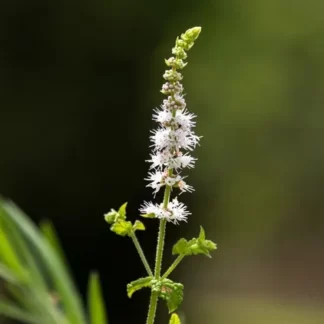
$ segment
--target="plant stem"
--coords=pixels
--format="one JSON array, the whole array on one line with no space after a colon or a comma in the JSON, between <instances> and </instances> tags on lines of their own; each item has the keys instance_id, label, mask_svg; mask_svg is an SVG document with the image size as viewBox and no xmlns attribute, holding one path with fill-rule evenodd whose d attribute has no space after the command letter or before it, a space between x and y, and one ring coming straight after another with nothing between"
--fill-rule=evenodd
<instances>
[{"instance_id":1,"label":"plant stem","mask_svg":"<svg viewBox=\"0 0 324 324\"><path fill-rule=\"evenodd\" d=\"M168 277L171 273L171 272L175 270L175 269L179 264L185 256L184 254L180 254L175 260L165 273L163 275L161 279L164 279Z\"/></svg>"},{"instance_id":2,"label":"plant stem","mask_svg":"<svg viewBox=\"0 0 324 324\"><path fill-rule=\"evenodd\" d=\"M137 238L135 233L133 231L130 236L131 237L134 244L136 248L142 262L149 276L153 277L153 274L151 269L148 263L142 248Z\"/></svg>"},{"instance_id":3,"label":"plant stem","mask_svg":"<svg viewBox=\"0 0 324 324\"><path fill-rule=\"evenodd\" d=\"M166 219L161 219L160 221L158 238L155 264L154 279L159 280L161 275L161 270L163 254L164 244L165 239L166 223L167 223ZM158 298L158 292L151 292L149 308L146 324L154 324L155 317L156 313ZM171 191L171 186L166 186L164 194L163 204L163 208L167 208L169 203Z\"/></svg>"},{"instance_id":4,"label":"plant stem","mask_svg":"<svg viewBox=\"0 0 324 324\"><path fill-rule=\"evenodd\" d=\"M161 219L160 221L159 232L158 241L156 258L155 271L154 275L155 279L160 279L161 270L163 253L165 237L166 223L166 219Z\"/></svg>"}]
</instances>

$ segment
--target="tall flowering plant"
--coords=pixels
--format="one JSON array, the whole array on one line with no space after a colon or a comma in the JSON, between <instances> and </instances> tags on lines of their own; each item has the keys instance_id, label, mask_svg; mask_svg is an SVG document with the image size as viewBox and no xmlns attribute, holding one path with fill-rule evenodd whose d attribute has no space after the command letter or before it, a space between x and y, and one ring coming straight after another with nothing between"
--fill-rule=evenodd
<instances>
[{"instance_id":1,"label":"tall flowering plant","mask_svg":"<svg viewBox=\"0 0 324 324\"><path fill-rule=\"evenodd\" d=\"M195 27L188 30L177 39L172 51L173 56L164 61L168 67L163 76L165 80L161 92L166 96L160 108L154 110L153 120L159 123L158 129L153 130L150 137L152 150L149 161L150 169L148 176L145 180L149 182L147 186L152 188L154 196L164 186L164 197L162 203L144 202L139 210L142 217L160 219L154 271L152 271L135 233L138 230L145 230L144 224L140 221L136 220L134 224L126 219L126 203L120 207L118 211L113 209L105 215L105 219L111 226L111 230L120 236L128 236L132 239L147 272L147 276L136 280L127 285L127 291L129 298L136 291L146 287L151 288L151 294L147 319L147 324L154 324L158 298L166 301L170 313L174 312L183 301L183 285L170 280L169 276L185 256L203 254L210 257L210 252L216 249L216 244L205 238L205 233L202 226L198 237L188 240L182 238L173 246L172 254L178 256L165 273L161 275L161 270L167 223L178 224L183 221L187 221L188 216L191 215L186 206L175 197L171 201L171 195L175 192L193 192L193 187L183 180L187 177L182 175L182 170L186 168L193 168L197 159L190 155L199 143L200 137L194 133L195 121L196 116L188 111L183 92L182 75L179 71L187 65L184 61L187 57L187 53L191 48L201 32L201 27ZM180 323L179 319L176 314L172 314L170 323Z\"/></svg>"}]
</instances>

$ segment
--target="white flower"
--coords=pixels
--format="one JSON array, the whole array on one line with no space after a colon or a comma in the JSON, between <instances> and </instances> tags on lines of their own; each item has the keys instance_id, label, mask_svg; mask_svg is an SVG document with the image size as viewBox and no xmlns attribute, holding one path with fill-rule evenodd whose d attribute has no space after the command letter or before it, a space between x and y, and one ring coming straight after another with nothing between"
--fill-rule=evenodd
<instances>
[{"instance_id":1,"label":"white flower","mask_svg":"<svg viewBox=\"0 0 324 324\"><path fill-rule=\"evenodd\" d=\"M180 167L184 168L188 167L189 168L193 168L196 160L198 159L192 157L192 156L185 154L187 155L183 155L176 158L177 161L180 166Z\"/></svg>"},{"instance_id":2,"label":"white flower","mask_svg":"<svg viewBox=\"0 0 324 324\"><path fill-rule=\"evenodd\" d=\"M153 143L152 147L153 146L155 146L155 150L161 150L167 147L169 147L170 143L170 134L172 131L171 129L161 128L154 131L153 130L153 134L150 138Z\"/></svg>"},{"instance_id":3,"label":"white flower","mask_svg":"<svg viewBox=\"0 0 324 324\"><path fill-rule=\"evenodd\" d=\"M144 180L146 180L152 182L148 184L147 187L152 187L153 191L155 194L159 191L161 187L165 185L164 181L165 175L165 173L160 171L155 171L155 173L151 172L149 173L149 177Z\"/></svg>"},{"instance_id":4,"label":"white flower","mask_svg":"<svg viewBox=\"0 0 324 324\"><path fill-rule=\"evenodd\" d=\"M168 110L160 110L156 109L154 112L156 113L154 114L153 115L153 120L154 120L162 124L166 123L170 123L170 122L172 118L172 113Z\"/></svg>"},{"instance_id":5,"label":"white flower","mask_svg":"<svg viewBox=\"0 0 324 324\"><path fill-rule=\"evenodd\" d=\"M152 162L150 169L158 167L162 168L165 165L169 165L170 160L172 159L172 155L170 151L166 149L165 150L156 152L155 154L151 154L151 159L146 161L151 162Z\"/></svg>"},{"instance_id":6,"label":"white flower","mask_svg":"<svg viewBox=\"0 0 324 324\"><path fill-rule=\"evenodd\" d=\"M161 212L160 209L161 209L158 204L154 204L151 202L144 202L144 203L139 210L142 215L150 214L154 214L157 215Z\"/></svg>"},{"instance_id":7,"label":"white flower","mask_svg":"<svg viewBox=\"0 0 324 324\"><path fill-rule=\"evenodd\" d=\"M190 113L187 111L182 111L178 110L176 114L175 121L183 130L188 130L188 131L193 127L195 126L196 122L191 120L196 117L195 115Z\"/></svg>"},{"instance_id":8,"label":"white flower","mask_svg":"<svg viewBox=\"0 0 324 324\"><path fill-rule=\"evenodd\" d=\"M172 141L172 145L178 149L178 150L182 148L186 150L192 151L196 146L199 142L200 138L197 136L192 132L184 130L180 128L170 133L169 137L169 141L173 140Z\"/></svg>"},{"instance_id":9,"label":"white flower","mask_svg":"<svg viewBox=\"0 0 324 324\"><path fill-rule=\"evenodd\" d=\"M186 183L185 181L181 180L178 184L179 187L182 192L193 192L194 190L194 188Z\"/></svg>"},{"instance_id":10,"label":"white flower","mask_svg":"<svg viewBox=\"0 0 324 324\"><path fill-rule=\"evenodd\" d=\"M167 209L163 208L163 204L157 205L159 204L154 204L151 202L144 202L140 209L141 214L155 214L155 217L161 219L166 219L166 220L175 224L178 224L179 221L185 221L187 220L187 216L191 214L191 213L187 211L187 207L182 203L178 202L176 198L169 202L168 207Z\"/></svg>"}]
</instances>

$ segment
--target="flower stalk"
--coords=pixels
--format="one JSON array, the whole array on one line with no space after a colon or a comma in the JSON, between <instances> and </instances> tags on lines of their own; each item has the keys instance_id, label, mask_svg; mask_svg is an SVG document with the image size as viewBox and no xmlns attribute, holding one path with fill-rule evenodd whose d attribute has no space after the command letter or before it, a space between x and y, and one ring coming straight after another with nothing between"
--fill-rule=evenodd
<instances>
[{"instance_id":1,"label":"flower stalk","mask_svg":"<svg viewBox=\"0 0 324 324\"><path fill-rule=\"evenodd\" d=\"M161 277L162 264L166 233L166 223L177 224L186 221L190 213L185 205L176 197L171 200L171 195L174 191L187 192L194 191L193 187L183 180L187 177L182 175L182 169L195 167L196 158L192 157L191 153L199 143L200 137L196 135L193 130L196 124L194 120L196 116L188 111L183 92L182 75L179 71L188 64L184 61L187 57L187 53L194 44L201 31L201 27L195 27L188 30L177 39L172 51L173 56L164 61L168 67L163 76L165 80L161 91L166 97L159 108L155 109L153 115L153 120L159 123L159 127L153 131L150 137L153 146L149 161L151 165L148 176L145 180L149 181L148 187L152 187L154 196L164 187L164 195L162 203L144 202L140 209L141 217L159 219L159 227L156 251L154 275L149 265L135 234L135 230L145 230L144 224L138 220L134 224L126 220L126 204L122 205L118 211L113 210L104 217L111 226L111 230L119 235L131 237L149 277L140 278L127 285L128 296L131 297L135 291L147 287L151 289L150 301L146 324L154 324L159 299L165 300L170 313L176 310L182 302L183 296L183 285L172 281L168 278L184 257L190 255L203 254L210 257L209 252L216 249L216 245L212 241L206 240L202 226L198 238L194 238L188 241L182 237L173 247L172 254L179 255Z\"/></svg>"}]
</instances>

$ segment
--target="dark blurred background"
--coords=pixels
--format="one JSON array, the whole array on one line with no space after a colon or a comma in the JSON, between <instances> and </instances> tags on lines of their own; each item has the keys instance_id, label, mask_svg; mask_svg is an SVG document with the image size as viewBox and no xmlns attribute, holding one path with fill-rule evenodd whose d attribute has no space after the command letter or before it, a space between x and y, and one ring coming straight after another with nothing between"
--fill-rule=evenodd
<instances>
[{"instance_id":1,"label":"dark blurred background","mask_svg":"<svg viewBox=\"0 0 324 324\"><path fill-rule=\"evenodd\" d=\"M189 53L189 65L184 71L188 108L197 115L197 134L205 136L195 154L200 159L188 179L197 192L180 197L193 211L189 224L169 225L165 264L172 261L171 246L181 236L191 237L196 235L200 224L205 225L208 236L218 243L219 249L210 261L200 256L186 259L173 276L185 283L185 299L180 311L186 323L251 324L315 324L324 322L324 237L323 197L324 173L324 34L324 1L236 0L166 1L56 0L3 0L0 5L0 193L13 200L36 221L47 217L53 221L61 239L81 294L85 294L88 272L97 268L101 275L110 323L145 323L149 291L140 291L130 301L126 295L126 283L145 274L130 240L113 235L103 220L104 213L128 200L128 216L133 220L137 217L140 204L152 196L144 180L148 170L149 132L155 126L151 121L152 109L160 105L163 97L159 92L165 67L163 59L169 57L175 38L188 28L201 24L203 30L197 44ZM156 240L157 221L147 220L148 231L138 234L149 259L153 263ZM162 322L166 308L160 304Z\"/></svg>"}]
</instances>

